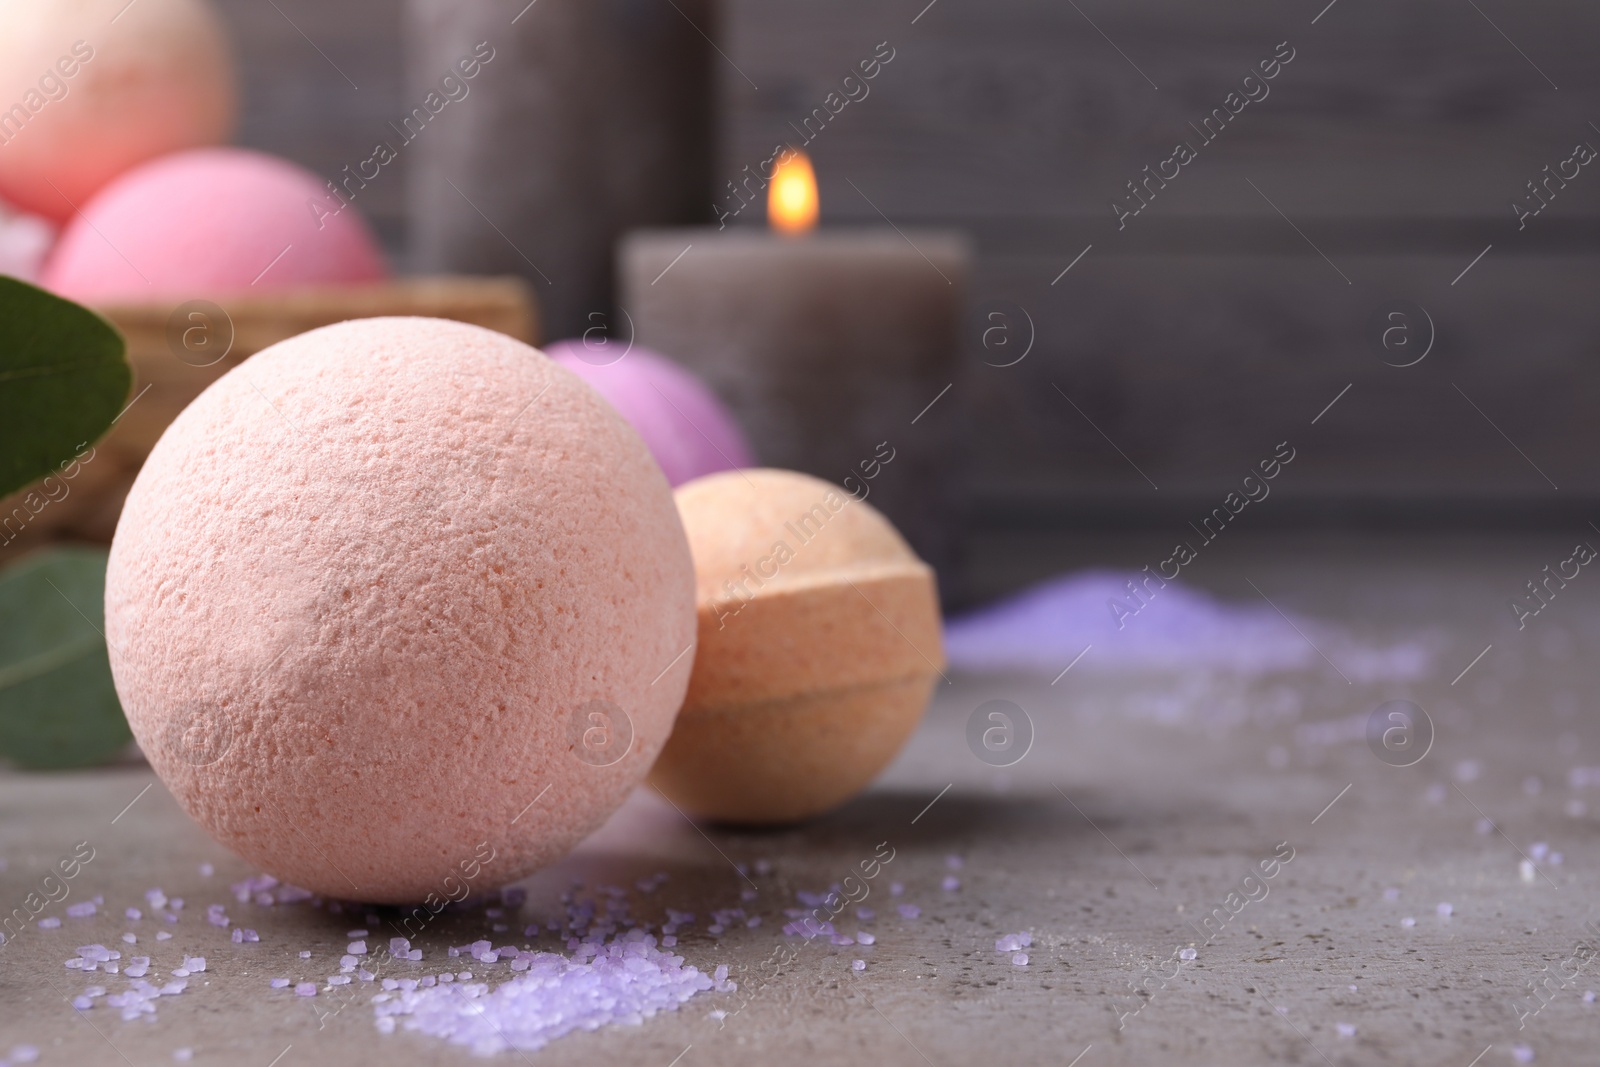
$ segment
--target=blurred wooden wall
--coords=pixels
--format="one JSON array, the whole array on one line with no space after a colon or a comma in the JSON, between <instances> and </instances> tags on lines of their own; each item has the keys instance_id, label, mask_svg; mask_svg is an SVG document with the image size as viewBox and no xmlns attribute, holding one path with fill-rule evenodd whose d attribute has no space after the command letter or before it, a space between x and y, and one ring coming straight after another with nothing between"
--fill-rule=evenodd
<instances>
[{"instance_id":1,"label":"blurred wooden wall","mask_svg":"<svg viewBox=\"0 0 1600 1067\"><path fill-rule=\"evenodd\" d=\"M1590 54L1600 34L1600 10L1589 4L1482 1L1238 0L1218 5L1159 0L725 0L721 181L770 153L882 41L896 58L812 140L825 221L869 225L956 224L977 239L976 312L1005 312L1005 320L973 317L965 374L943 416L968 416L970 496L978 513L1000 516L1144 515L1219 498L1285 439L1299 456L1275 485L1280 516L1304 506L1329 516L1428 513L1508 522L1586 506L1599 494L1600 303L1593 298L1600 236L1600 166L1588 165L1522 230L1510 203L1583 140L1600 148L1600 68ZM1372 315L1396 299L1420 303L1437 327L1427 359L1406 369L1384 364ZM1286 40L1295 56L1209 145L1188 124L1198 123ZM1121 229L1109 204L1184 139L1198 156ZM982 332L1004 321L1012 347L984 349ZM1022 350L1031 319L1036 344L1020 365L998 369Z\"/></svg>"}]
</instances>

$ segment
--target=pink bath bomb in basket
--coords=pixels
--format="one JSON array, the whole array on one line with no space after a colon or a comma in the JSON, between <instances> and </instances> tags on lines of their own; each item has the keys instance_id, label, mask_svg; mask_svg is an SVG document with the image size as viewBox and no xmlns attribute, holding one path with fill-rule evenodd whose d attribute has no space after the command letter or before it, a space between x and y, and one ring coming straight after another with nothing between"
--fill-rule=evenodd
<instances>
[{"instance_id":1,"label":"pink bath bomb in basket","mask_svg":"<svg viewBox=\"0 0 1600 1067\"><path fill-rule=\"evenodd\" d=\"M47 265L42 284L63 296L88 303L167 299L215 298L301 287L378 282L388 273L372 234L353 206L336 198L319 178L297 165L249 149L198 149L163 157L123 175L97 194L68 225Z\"/></svg>"}]
</instances>

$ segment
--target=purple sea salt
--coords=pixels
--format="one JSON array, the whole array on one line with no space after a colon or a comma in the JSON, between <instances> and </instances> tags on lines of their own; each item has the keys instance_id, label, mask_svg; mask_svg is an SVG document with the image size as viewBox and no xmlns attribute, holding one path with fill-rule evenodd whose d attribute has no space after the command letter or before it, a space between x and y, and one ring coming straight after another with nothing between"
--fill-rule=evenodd
<instances>
[{"instance_id":1,"label":"purple sea salt","mask_svg":"<svg viewBox=\"0 0 1600 1067\"><path fill-rule=\"evenodd\" d=\"M317 993L317 988L314 982L302 982L295 985L294 990L296 995L304 997L314 997Z\"/></svg>"},{"instance_id":2,"label":"purple sea salt","mask_svg":"<svg viewBox=\"0 0 1600 1067\"><path fill-rule=\"evenodd\" d=\"M911 904L903 904L898 906L898 911L902 918L909 920L917 919L921 915L921 910L917 905Z\"/></svg>"},{"instance_id":3,"label":"purple sea salt","mask_svg":"<svg viewBox=\"0 0 1600 1067\"><path fill-rule=\"evenodd\" d=\"M347 947L347 953L351 955L359 956L367 954L367 946L365 940L356 940L350 942Z\"/></svg>"},{"instance_id":4,"label":"purple sea salt","mask_svg":"<svg viewBox=\"0 0 1600 1067\"><path fill-rule=\"evenodd\" d=\"M67 916L75 918L84 918L96 914L97 906L93 901L83 901L68 905L65 910Z\"/></svg>"},{"instance_id":5,"label":"purple sea salt","mask_svg":"<svg viewBox=\"0 0 1600 1067\"><path fill-rule=\"evenodd\" d=\"M960 880L954 876L950 875L945 877L941 884L941 888L946 892L953 892L959 890L961 885Z\"/></svg>"},{"instance_id":6,"label":"purple sea salt","mask_svg":"<svg viewBox=\"0 0 1600 1067\"><path fill-rule=\"evenodd\" d=\"M860 959L853 960L851 965L853 970L859 972L866 970L866 964L864 960Z\"/></svg>"},{"instance_id":7,"label":"purple sea salt","mask_svg":"<svg viewBox=\"0 0 1600 1067\"><path fill-rule=\"evenodd\" d=\"M1029 962L1029 956L1023 952L1017 952L1012 955L1011 961L1014 966L1023 967L1028 966Z\"/></svg>"},{"instance_id":8,"label":"purple sea salt","mask_svg":"<svg viewBox=\"0 0 1600 1067\"><path fill-rule=\"evenodd\" d=\"M269 986L274 989L278 989L287 988L291 983L290 979L286 978L274 978L269 982Z\"/></svg>"},{"instance_id":9,"label":"purple sea salt","mask_svg":"<svg viewBox=\"0 0 1600 1067\"><path fill-rule=\"evenodd\" d=\"M198 867L198 873L203 877L209 878L213 876L215 872L213 864L206 862L202 862Z\"/></svg>"},{"instance_id":10,"label":"purple sea salt","mask_svg":"<svg viewBox=\"0 0 1600 1067\"><path fill-rule=\"evenodd\" d=\"M626 945L613 940L592 963L579 963L551 953L531 953L529 970L492 991L484 984L390 991L374 999L379 1031L390 1032L397 1026L441 1038L484 1055L510 1049L533 1051L569 1032L620 1023L636 1023L661 1011L671 1011L697 993L727 983L725 967L715 980L693 967L685 967L681 958L657 951L652 937Z\"/></svg>"},{"instance_id":11,"label":"purple sea salt","mask_svg":"<svg viewBox=\"0 0 1600 1067\"><path fill-rule=\"evenodd\" d=\"M864 931L858 931L854 936L857 943L864 946L871 946L875 944L876 938L874 934Z\"/></svg>"}]
</instances>

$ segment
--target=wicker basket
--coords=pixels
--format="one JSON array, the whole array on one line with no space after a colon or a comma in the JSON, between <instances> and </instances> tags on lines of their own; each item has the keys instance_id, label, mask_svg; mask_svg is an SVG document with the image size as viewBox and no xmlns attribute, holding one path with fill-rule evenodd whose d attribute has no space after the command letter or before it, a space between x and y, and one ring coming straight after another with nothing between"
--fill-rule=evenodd
<instances>
[{"instance_id":1,"label":"wicker basket","mask_svg":"<svg viewBox=\"0 0 1600 1067\"><path fill-rule=\"evenodd\" d=\"M0 500L0 566L42 543L66 540L108 543L133 480L160 434L204 388L242 360L268 346L311 329L351 319L401 315L444 318L480 325L533 344L538 342L538 313L526 283L517 278L414 278L371 287L311 289L227 300L220 316L215 305L158 302L99 307L126 336L135 377L133 401L110 431L77 465L71 477L47 483L50 493L37 486Z\"/></svg>"}]
</instances>

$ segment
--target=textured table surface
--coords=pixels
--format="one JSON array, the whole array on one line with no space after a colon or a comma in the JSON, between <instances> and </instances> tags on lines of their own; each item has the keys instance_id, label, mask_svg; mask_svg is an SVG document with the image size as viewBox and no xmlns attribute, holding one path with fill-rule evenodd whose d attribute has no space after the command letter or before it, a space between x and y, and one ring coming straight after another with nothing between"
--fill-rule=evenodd
<instances>
[{"instance_id":1,"label":"textured table surface","mask_svg":"<svg viewBox=\"0 0 1600 1067\"><path fill-rule=\"evenodd\" d=\"M1597 809L1581 767L1600 764L1590 656L1600 648L1600 580L1580 576L1520 632L1506 604L1543 566L1566 558L1579 532L1491 541L1415 538L1377 543L1286 537L1229 543L1192 571L1214 593L1318 620L1318 655L1306 669L1255 676L1096 669L1092 653L1062 679L952 675L913 742L867 796L816 824L766 834L697 827L643 792L566 864L532 879L520 923L550 916L573 877L628 886L661 871L669 880L633 905L650 922L671 906L700 916L679 949L696 966L729 965L738 993L705 993L640 1025L568 1036L533 1054L501 1053L499 1062L672 1064L795 1063L1320 1064L1593 1062L1600 966L1573 960L1595 911ZM60 930L30 928L0 949L0 1047L38 1045L41 1063L165 1065L186 1048L196 1064L467 1063L472 1055L428 1036L376 1031L370 986L306 999L267 986L272 977L318 980L337 971L347 928L369 926L370 908L238 905L228 885L256 872L203 837L146 769L133 766L82 775L0 777L0 886L7 908L20 904L56 860L87 840L95 855L72 883ZM68 1001L94 982L115 990L126 978L64 969L79 944L117 947L131 929L162 976L195 954L209 965L150 1019L126 1021L102 1005L76 1013ZM885 843L895 857L869 885L870 924L873 947L803 944L778 933L797 890L823 891ZM1362 736L1369 713L1389 699L1412 699L1428 711L1437 735L1422 762L1403 768L1380 760ZM998 697L1026 709L1037 734L1027 757L1003 771L975 759L965 737L972 709ZM418 938L418 976L444 969L445 947L493 936L482 911L446 916ZM1408 641L1428 651L1424 678L1368 680L1340 657ZM155 885L187 902L170 941L152 941L153 923L122 918ZM762 926L706 933L710 910L737 905L746 881L733 864L750 865ZM1120 545L1068 546L1066 563L1142 558L1155 541L1136 538ZM237 946L204 916L214 902L261 941ZM993 950L999 936L1031 932L1026 967ZM1268 880L1245 881L1262 860L1293 851ZM67 903L105 897L96 916L64 917ZM786 942L799 953L775 972L757 968ZM899 903L919 905L920 918L900 918Z\"/></svg>"}]
</instances>

